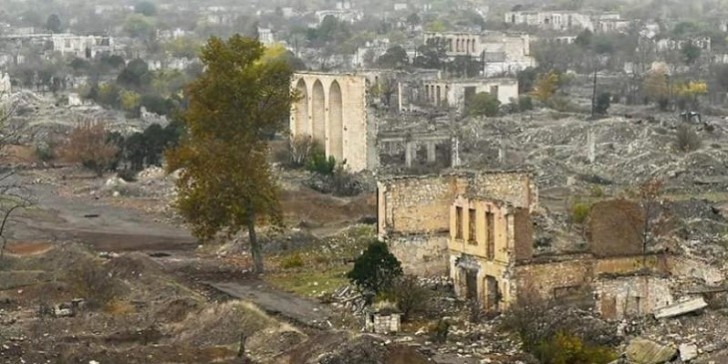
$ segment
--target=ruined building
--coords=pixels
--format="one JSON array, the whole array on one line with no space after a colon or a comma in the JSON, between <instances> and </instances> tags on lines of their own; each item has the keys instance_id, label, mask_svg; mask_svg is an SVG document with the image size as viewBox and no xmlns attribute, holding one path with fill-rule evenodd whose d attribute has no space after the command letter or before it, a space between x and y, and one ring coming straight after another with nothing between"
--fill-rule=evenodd
<instances>
[{"instance_id":1,"label":"ruined building","mask_svg":"<svg viewBox=\"0 0 728 364\"><path fill-rule=\"evenodd\" d=\"M345 167L354 172L377 167L376 137L376 125L367 109L367 82L365 76L348 74L308 73L295 73L292 79L292 88L297 91L299 98L292 106L290 124L291 136L309 136L324 149L327 157L332 155L337 161L344 162Z\"/></svg>"},{"instance_id":2,"label":"ruined building","mask_svg":"<svg viewBox=\"0 0 728 364\"><path fill-rule=\"evenodd\" d=\"M459 56L469 56L483 61L483 76L488 77L506 75L513 75L522 70L536 65L535 59L530 55L530 38L528 34L505 33L494 31L479 33L449 32L431 32L425 33L425 42L436 42L444 44L447 56L452 58Z\"/></svg>"},{"instance_id":3,"label":"ruined building","mask_svg":"<svg viewBox=\"0 0 728 364\"><path fill-rule=\"evenodd\" d=\"M514 78L487 78L485 79L441 79L424 82L425 94L427 99L432 106L447 106L452 107L461 112L465 110L469 99L477 93L486 92L494 96L499 100L501 104L507 104L514 100L518 99L518 80Z\"/></svg>"},{"instance_id":4,"label":"ruined building","mask_svg":"<svg viewBox=\"0 0 728 364\"><path fill-rule=\"evenodd\" d=\"M538 203L538 192L529 173L524 171L480 171L421 177L399 177L382 180L378 184L378 233L402 263L406 272L421 275L449 275L454 281L456 294L461 298L477 300L485 310L501 311L515 304L536 299L558 300L593 308L609 319L649 313L674 303L680 288L676 283L683 279L713 284L723 279L705 276L711 270L700 262L663 251L643 251L639 232L633 228L630 209L639 208L632 202L621 200L599 202L592 211L599 211L590 218L587 247L570 251L542 253L535 250L533 217L544 213Z\"/></svg>"}]
</instances>

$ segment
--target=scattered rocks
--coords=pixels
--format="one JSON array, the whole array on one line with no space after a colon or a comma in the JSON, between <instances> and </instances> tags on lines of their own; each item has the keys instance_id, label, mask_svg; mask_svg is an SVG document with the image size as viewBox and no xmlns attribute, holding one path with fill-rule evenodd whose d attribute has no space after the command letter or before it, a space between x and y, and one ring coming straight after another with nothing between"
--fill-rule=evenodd
<instances>
[{"instance_id":1,"label":"scattered rocks","mask_svg":"<svg viewBox=\"0 0 728 364\"><path fill-rule=\"evenodd\" d=\"M698 349L697 345L693 344L681 344L678 349L680 354L680 359L685 362L691 361L691 360L695 359L698 355Z\"/></svg>"}]
</instances>

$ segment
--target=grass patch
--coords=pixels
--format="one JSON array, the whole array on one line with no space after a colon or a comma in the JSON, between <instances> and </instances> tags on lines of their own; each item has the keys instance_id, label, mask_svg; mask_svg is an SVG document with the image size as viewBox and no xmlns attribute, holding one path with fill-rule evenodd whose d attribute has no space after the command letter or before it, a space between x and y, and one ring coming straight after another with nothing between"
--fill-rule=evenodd
<instances>
[{"instance_id":1,"label":"grass patch","mask_svg":"<svg viewBox=\"0 0 728 364\"><path fill-rule=\"evenodd\" d=\"M306 297L318 297L324 294L329 293L349 283L345 275L352 268L347 266L342 266L338 267L333 267L325 270L297 271L270 273L264 276L264 280L276 288Z\"/></svg>"}]
</instances>

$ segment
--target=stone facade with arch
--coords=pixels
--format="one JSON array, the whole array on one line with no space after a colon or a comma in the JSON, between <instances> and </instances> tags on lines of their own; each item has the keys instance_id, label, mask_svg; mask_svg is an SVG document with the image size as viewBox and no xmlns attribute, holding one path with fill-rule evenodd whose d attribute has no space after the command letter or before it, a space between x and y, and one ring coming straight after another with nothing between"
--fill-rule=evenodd
<instances>
[{"instance_id":1,"label":"stone facade with arch","mask_svg":"<svg viewBox=\"0 0 728 364\"><path fill-rule=\"evenodd\" d=\"M377 168L376 135L376 124L367 111L367 81L364 76L349 74L319 73L296 73L292 78L291 87L298 92L299 98L292 106L290 122L290 131L292 136L309 136L323 147L327 157L332 156L339 162L345 162L345 167L352 172Z\"/></svg>"}]
</instances>

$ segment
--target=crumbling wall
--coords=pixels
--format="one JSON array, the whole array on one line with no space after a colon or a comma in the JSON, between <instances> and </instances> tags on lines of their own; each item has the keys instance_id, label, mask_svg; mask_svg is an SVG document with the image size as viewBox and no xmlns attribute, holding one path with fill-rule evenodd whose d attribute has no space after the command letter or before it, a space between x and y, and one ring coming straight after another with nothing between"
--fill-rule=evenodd
<instances>
[{"instance_id":1,"label":"crumbling wall","mask_svg":"<svg viewBox=\"0 0 728 364\"><path fill-rule=\"evenodd\" d=\"M719 285L725 281L724 275L719 268L710 265L705 262L696 259L685 257L676 257L670 260L669 267L670 271L673 275L685 278L697 279L710 286L715 286Z\"/></svg>"},{"instance_id":2,"label":"crumbling wall","mask_svg":"<svg viewBox=\"0 0 728 364\"><path fill-rule=\"evenodd\" d=\"M600 257L638 255L643 254L642 239L642 211L640 206L632 201L621 199L596 202L592 207L589 215L588 232L588 238L591 252L596 256Z\"/></svg>"},{"instance_id":3,"label":"crumbling wall","mask_svg":"<svg viewBox=\"0 0 728 364\"><path fill-rule=\"evenodd\" d=\"M379 203L379 235L392 233L401 234L416 234L443 233L449 231L449 217L450 207L459 191L464 190L463 182L455 175L397 178L378 182Z\"/></svg>"},{"instance_id":4,"label":"crumbling wall","mask_svg":"<svg viewBox=\"0 0 728 364\"><path fill-rule=\"evenodd\" d=\"M446 234L425 234L423 235L398 235L387 239L387 243L390 251L398 258L402 264L403 270L408 274L412 274L420 276L443 276L448 274L448 249L447 249L448 237Z\"/></svg>"},{"instance_id":5,"label":"crumbling wall","mask_svg":"<svg viewBox=\"0 0 728 364\"><path fill-rule=\"evenodd\" d=\"M652 312L657 309L674 303L669 279L647 276L633 276L610 279L600 279L594 283L595 294L598 299L596 310L606 319L621 319L625 317L636 316Z\"/></svg>"},{"instance_id":6,"label":"crumbling wall","mask_svg":"<svg viewBox=\"0 0 728 364\"><path fill-rule=\"evenodd\" d=\"M496 172L483 172L474 174L471 178L473 182L469 183L468 193L474 195L482 196L507 202L517 207L523 207L528 208L531 212L538 204L538 193L530 172L524 171L500 171Z\"/></svg>"},{"instance_id":7,"label":"crumbling wall","mask_svg":"<svg viewBox=\"0 0 728 364\"><path fill-rule=\"evenodd\" d=\"M514 246L515 260L519 261L531 259L533 256L533 226L528 209L524 208L516 208L514 212L513 226L514 238Z\"/></svg>"},{"instance_id":8,"label":"crumbling wall","mask_svg":"<svg viewBox=\"0 0 728 364\"><path fill-rule=\"evenodd\" d=\"M527 300L534 295L542 299L554 299L558 294L559 290L580 290L586 285L590 283L593 270L593 260L587 258L583 259L576 259L560 262L536 263L516 266L514 269L516 280L516 296L518 300Z\"/></svg>"}]
</instances>

